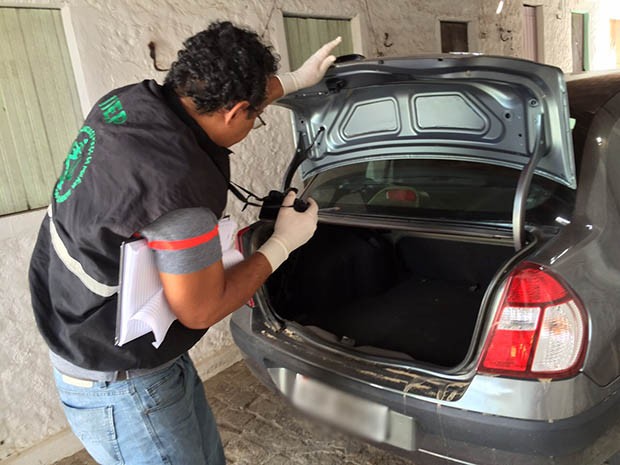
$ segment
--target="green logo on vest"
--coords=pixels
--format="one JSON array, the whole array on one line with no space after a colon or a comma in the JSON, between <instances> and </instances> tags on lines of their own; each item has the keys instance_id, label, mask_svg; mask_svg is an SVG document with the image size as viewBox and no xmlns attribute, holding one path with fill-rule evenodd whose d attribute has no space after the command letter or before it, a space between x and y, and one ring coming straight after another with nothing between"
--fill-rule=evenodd
<instances>
[{"instance_id":1,"label":"green logo on vest","mask_svg":"<svg viewBox=\"0 0 620 465\"><path fill-rule=\"evenodd\" d=\"M102 112L106 123L111 124L124 124L127 120L127 115L123 108L119 98L116 96L112 96L98 105Z\"/></svg>"},{"instance_id":2,"label":"green logo on vest","mask_svg":"<svg viewBox=\"0 0 620 465\"><path fill-rule=\"evenodd\" d=\"M80 130L76 139L72 145L64 164L64 169L58 181L54 190L54 197L59 204L65 201L71 196L74 189L80 184L85 173L92 160L92 155L94 151L96 138L95 132L90 126L83 126Z\"/></svg>"}]
</instances>

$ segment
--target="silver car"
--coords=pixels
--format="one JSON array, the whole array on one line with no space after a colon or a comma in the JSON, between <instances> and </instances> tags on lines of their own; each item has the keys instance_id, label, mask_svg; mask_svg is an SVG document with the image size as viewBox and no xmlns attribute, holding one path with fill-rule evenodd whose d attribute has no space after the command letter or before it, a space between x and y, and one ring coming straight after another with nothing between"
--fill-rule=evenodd
<instances>
[{"instance_id":1,"label":"silver car","mask_svg":"<svg viewBox=\"0 0 620 465\"><path fill-rule=\"evenodd\" d=\"M558 68L516 59L480 56L442 56L400 59L360 60L336 64L320 84L279 101L292 112L299 143L283 185L287 187L298 170L304 183L303 197L313 197L320 205L319 226L313 239L292 255L255 296L251 305L234 313L231 324L232 334L255 375L306 413L408 457L418 464L531 465L543 464L602 465L620 448L620 382L620 73L567 80ZM260 221L239 234L244 253L250 254L271 234L273 222Z\"/></svg>"}]
</instances>

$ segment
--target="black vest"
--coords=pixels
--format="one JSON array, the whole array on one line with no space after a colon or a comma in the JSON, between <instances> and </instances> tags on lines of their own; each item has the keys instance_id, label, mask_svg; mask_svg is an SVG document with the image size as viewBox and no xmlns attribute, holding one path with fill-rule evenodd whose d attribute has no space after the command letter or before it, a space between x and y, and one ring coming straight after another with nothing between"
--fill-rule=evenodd
<instances>
[{"instance_id":1,"label":"black vest","mask_svg":"<svg viewBox=\"0 0 620 465\"><path fill-rule=\"evenodd\" d=\"M93 107L70 150L53 193L51 207L52 218L46 216L41 227L31 261L29 274L32 302L38 327L52 351L76 365L88 369L106 371L156 367L190 349L204 334L206 330L190 330L175 320L158 350L152 346L153 337L150 333L120 347L114 346L118 295L112 291L118 285L120 244L164 214L177 208L209 207L219 218L225 206L229 176L229 151L213 143L191 117L185 112L173 91L151 80L110 92ZM84 274L112 292L93 291L75 270L75 263L82 267ZM71 258L60 258L57 244L52 243L51 227Z\"/></svg>"}]
</instances>

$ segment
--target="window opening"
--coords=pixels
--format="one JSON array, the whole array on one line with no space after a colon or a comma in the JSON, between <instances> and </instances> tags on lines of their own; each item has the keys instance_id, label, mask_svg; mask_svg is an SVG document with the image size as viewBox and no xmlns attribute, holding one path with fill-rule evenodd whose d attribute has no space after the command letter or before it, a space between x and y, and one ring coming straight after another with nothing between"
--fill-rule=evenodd
<instances>
[{"instance_id":1,"label":"window opening","mask_svg":"<svg viewBox=\"0 0 620 465\"><path fill-rule=\"evenodd\" d=\"M585 59L585 47L586 43L585 26L585 15L581 13L573 13L571 15L571 30L572 46L573 72L580 72L586 70Z\"/></svg>"},{"instance_id":2,"label":"window opening","mask_svg":"<svg viewBox=\"0 0 620 465\"><path fill-rule=\"evenodd\" d=\"M466 22L440 21L441 37L441 47L442 53L459 52L469 52L468 33L468 25Z\"/></svg>"},{"instance_id":3,"label":"window opening","mask_svg":"<svg viewBox=\"0 0 620 465\"><path fill-rule=\"evenodd\" d=\"M62 23L60 10L54 9L0 7L0 59L4 72L0 72L0 216L43 207L49 203L54 183L58 177L69 148L83 119Z\"/></svg>"},{"instance_id":4,"label":"window opening","mask_svg":"<svg viewBox=\"0 0 620 465\"><path fill-rule=\"evenodd\" d=\"M324 44L338 36L342 36L342 43L332 52L337 56L354 54L350 19L341 19L310 17L306 17L291 15L284 15L284 23L289 57L289 61L291 69L296 69L319 48Z\"/></svg>"},{"instance_id":5,"label":"window opening","mask_svg":"<svg viewBox=\"0 0 620 465\"><path fill-rule=\"evenodd\" d=\"M616 60L616 67L620 68L620 19L611 19L610 22L611 42L612 48L615 52Z\"/></svg>"},{"instance_id":6,"label":"window opening","mask_svg":"<svg viewBox=\"0 0 620 465\"><path fill-rule=\"evenodd\" d=\"M524 58L534 61L540 61L539 50L539 41L537 9L539 7L534 6L524 5L523 9L524 41L523 58Z\"/></svg>"}]
</instances>

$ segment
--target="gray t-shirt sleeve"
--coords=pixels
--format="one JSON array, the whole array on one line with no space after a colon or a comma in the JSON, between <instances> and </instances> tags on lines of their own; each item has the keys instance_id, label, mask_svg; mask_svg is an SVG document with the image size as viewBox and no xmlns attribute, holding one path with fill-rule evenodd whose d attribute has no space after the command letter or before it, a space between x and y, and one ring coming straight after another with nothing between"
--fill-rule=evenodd
<instances>
[{"instance_id":1,"label":"gray t-shirt sleeve","mask_svg":"<svg viewBox=\"0 0 620 465\"><path fill-rule=\"evenodd\" d=\"M159 271L172 274L185 274L194 272L212 265L222 258L222 254L218 230L218 220L214 213L208 208L187 208L172 211L163 215L140 232L147 241L149 246L154 252Z\"/></svg>"}]
</instances>

